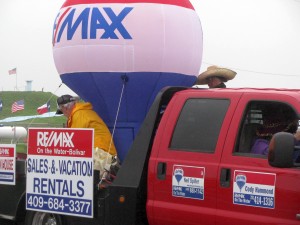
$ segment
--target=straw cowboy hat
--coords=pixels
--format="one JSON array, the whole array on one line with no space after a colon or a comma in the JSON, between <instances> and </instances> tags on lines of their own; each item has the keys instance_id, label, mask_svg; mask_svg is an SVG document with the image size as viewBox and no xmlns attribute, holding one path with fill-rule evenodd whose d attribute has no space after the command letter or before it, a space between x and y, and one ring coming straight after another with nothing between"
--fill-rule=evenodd
<instances>
[{"instance_id":1,"label":"straw cowboy hat","mask_svg":"<svg viewBox=\"0 0 300 225\"><path fill-rule=\"evenodd\" d=\"M221 68L217 66L209 66L206 71L202 73L198 76L196 84L208 84L207 78L213 77L217 77L221 78L223 82L227 82L227 81L232 79L235 77L236 73L236 72L226 68Z\"/></svg>"}]
</instances>

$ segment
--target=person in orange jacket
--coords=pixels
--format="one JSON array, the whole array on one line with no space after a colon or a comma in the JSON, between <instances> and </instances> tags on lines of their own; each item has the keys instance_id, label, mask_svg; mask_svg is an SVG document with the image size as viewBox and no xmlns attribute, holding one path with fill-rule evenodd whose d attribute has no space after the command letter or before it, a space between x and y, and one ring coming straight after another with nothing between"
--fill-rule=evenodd
<instances>
[{"instance_id":1,"label":"person in orange jacket","mask_svg":"<svg viewBox=\"0 0 300 225\"><path fill-rule=\"evenodd\" d=\"M95 150L94 155L94 169L99 170L100 172L100 178L106 169L108 171L112 161L117 154L116 148L112 139L112 136L107 126L98 114L94 111L91 103L87 102L80 102L78 98L70 95L63 95L57 99L57 106L58 108L56 114L64 114L67 118L67 128L94 128L94 146Z\"/></svg>"}]
</instances>

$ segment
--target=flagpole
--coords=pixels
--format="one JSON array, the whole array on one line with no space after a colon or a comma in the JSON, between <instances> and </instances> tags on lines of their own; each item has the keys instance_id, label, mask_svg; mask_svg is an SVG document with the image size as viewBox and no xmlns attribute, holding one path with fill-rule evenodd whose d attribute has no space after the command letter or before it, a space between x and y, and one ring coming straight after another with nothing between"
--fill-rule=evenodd
<instances>
[{"instance_id":1,"label":"flagpole","mask_svg":"<svg viewBox=\"0 0 300 225\"><path fill-rule=\"evenodd\" d=\"M16 91L18 91L17 84L17 67L16 70Z\"/></svg>"}]
</instances>

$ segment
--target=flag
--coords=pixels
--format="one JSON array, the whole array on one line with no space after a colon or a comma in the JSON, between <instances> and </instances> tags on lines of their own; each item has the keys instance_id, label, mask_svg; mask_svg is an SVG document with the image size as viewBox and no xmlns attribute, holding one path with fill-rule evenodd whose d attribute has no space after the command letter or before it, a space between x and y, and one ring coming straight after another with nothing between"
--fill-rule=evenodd
<instances>
[{"instance_id":1,"label":"flag","mask_svg":"<svg viewBox=\"0 0 300 225\"><path fill-rule=\"evenodd\" d=\"M17 101L12 104L12 108L11 109L12 113L16 112L17 111L25 109L24 108L24 100L20 100L18 101Z\"/></svg>"},{"instance_id":2,"label":"flag","mask_svg":"<svg viewBox=\"0 0 300 225\"><path fill-rule=\"evenodd\" d=\"M12 75L17 73L17 68L14 68L8 71L9 75Z\"/></svg>"},{"instance_id":3,"label":"flag","mask_svg":"<svg viewBox=\"0 0 300 225\"><path fill-rule=\"evenodd\" d=\"M37 108L37 113L39 114L43 114L47 112L50 112L50 103L48 100L48 102Z\"/></svg>"},{"instance_id":4,"label":"flag","mask_svg":"<svg viewBox=\"0 0 300 225\"><path fill-rule=\"evenodd\" d=\"M2 104L2 99L0 99L0 113L2 111L3 103Z\"/></svg>"}]
</instances>

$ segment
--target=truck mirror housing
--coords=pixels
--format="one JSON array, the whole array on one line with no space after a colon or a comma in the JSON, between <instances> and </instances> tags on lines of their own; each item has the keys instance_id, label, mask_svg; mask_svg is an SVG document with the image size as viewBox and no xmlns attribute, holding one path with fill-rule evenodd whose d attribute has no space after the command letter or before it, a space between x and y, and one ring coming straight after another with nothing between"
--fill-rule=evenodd
<instances>
[{"instance_id":1,"label":"truck mirror housing","mask_svg":"<svg viewBox=\"0 0 300 225\"><path fill-rule=\"evenodd\" d=\"M285 132L279 132L274 135L271 140L269 146L268 161L270 165L274 167L285 168L290 168L294 166L294 162L293 158L294 152L295 139L293 135L289 133Z\"/></svg>"}]
</instances>

